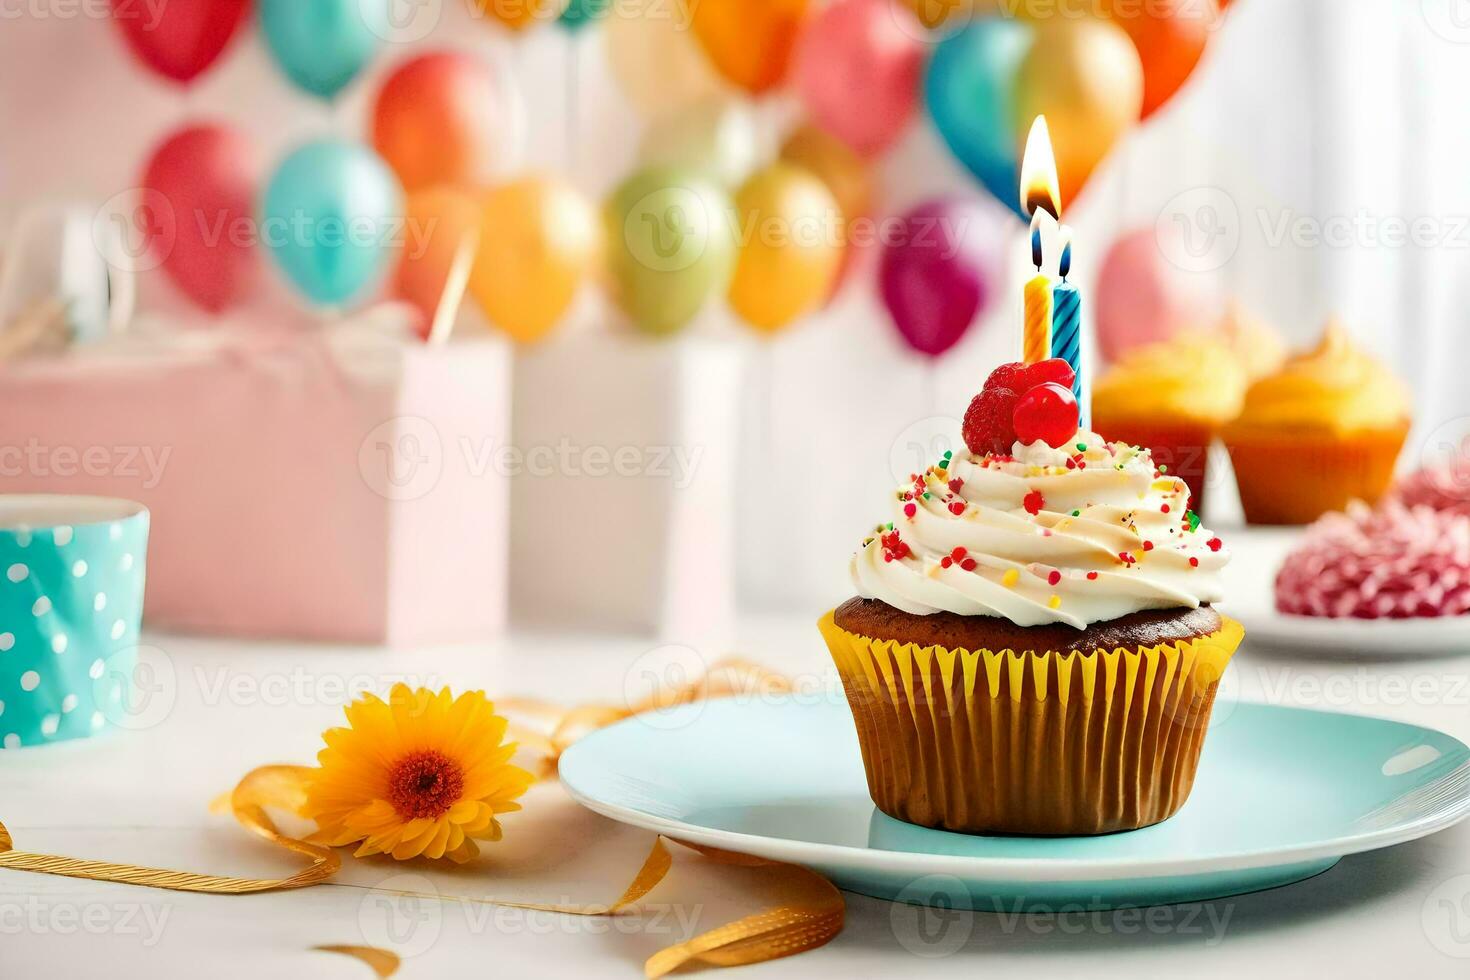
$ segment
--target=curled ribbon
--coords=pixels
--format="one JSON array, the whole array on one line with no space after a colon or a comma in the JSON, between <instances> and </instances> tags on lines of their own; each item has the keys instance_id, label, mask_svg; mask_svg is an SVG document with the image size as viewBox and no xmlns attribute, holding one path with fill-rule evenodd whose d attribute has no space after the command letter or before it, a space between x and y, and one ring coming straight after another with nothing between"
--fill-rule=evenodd
<instances>
[{"instance_id":1,"label":"curled ribbon","mask_svg":"<svg viewBox=\"0 0 1470 980\"><path fill-rule=\"evenodd\" d=\"M308 767L276 765L254 769L217 803L255 836L311 860L310 866L286 878L258 879L209 875L16 851L7 828L0 822L0 868L201 893L235 895L302 888L324 883L339 871L342 861L334 849L282 833L267 813L267 807L301 815ZM659 951L645 962L645 975L653 980L690 964L725 967L753 964L797 954L825 945L842 930L846 908L840 892L824 878L804 868L689 843L675 841L717 864L768 869L785 897L781 903ZM704 677L689 684L665 687L631 708L591 704L564 710L541 700L500 701L501 709L537 720L544 730L523 729L518 736L543 752L543 777L554 774L561 752L589 732L640 713L703 699L748 694L757 688L773 693L791 690L787 680L745 660L718 662ZM583 916L625 914L665 878L673 863L664 838L658 836L638 873L617 900L607 905L546 905L447 895L422 895L418 897ZM396 953L367 946L318 946L318 950L356 957L385 979L401 966Z\"/></svg>"}]
</instances>

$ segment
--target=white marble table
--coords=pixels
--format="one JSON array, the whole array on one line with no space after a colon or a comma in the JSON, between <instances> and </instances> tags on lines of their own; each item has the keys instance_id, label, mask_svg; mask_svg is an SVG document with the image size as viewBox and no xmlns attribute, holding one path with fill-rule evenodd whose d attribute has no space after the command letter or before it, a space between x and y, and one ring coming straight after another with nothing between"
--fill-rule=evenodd
<instances>
[{"instance_id":1,"label":"white marble table","mask_svg":"<svg viewBox=\"0 0 1470 980\"><path fill-rule=\"evenodd\" d=\"M545 901L607 901L619 892L645 855L651 838L579 811L553 786L532 791L527 813L508 819L505 849L459 877L379 864L347 868L339 882L298 892L239 897L191 895L0 871L0 977L284 978L370 976L361 963L311 951L316 944L382 942L390 922L407 952L401 978L639 976L641 961L657 949L761 905L760 876L723 872L681 855L670 878L649 897L654 913L640 934L630 921L590 920L441 903L384 908L374 885ZM498 693L613 700L669 653L638 639L518 633L496 644L440 651L384 651L154 637L163 694L139 716L139 729L88 742L0 754L0 813L21 849L235 874L282 874L298 866L206 809L209 800L255 764L311 761L320 731L336 722L349 687L385 688L400 677ZM1463 977L1470 973L1470 824L1426 840L1348 859L1317 879L1271 892L1158 911L1043 918L928 912L849 895L847 929L827 949L746 969L735 976L1002 976L1083 971L1090 977L1190 976L1239 978L1326 971L1339 976ZM1231 670L1237 697L1365 713L1431 725L1470 741L1470 659L1334 663L1326 655L1292 660L1246 647ZM811 616L746 617L738 651L816 684L831 675ZM1237 580L1245 601L1261 595L1280 539L1253 535L1238 540Z\"/></svg>"}]
</instances>

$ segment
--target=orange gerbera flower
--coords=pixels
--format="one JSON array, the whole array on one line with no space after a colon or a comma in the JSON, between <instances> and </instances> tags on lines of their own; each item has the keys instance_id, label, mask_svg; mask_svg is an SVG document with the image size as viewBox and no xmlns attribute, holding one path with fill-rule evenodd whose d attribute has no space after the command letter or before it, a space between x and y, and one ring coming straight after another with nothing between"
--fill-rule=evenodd
<instances>
[{"instance_id":1,"label":"orange gerbera flower","mask_svg":"<svg viewBox=\"0 0 1470 980\"><path fill-rule=\"evenodd\" d=\"M358 845L356 856L386 853L399 860L446 857L460 864L479 854L475 839L497 841L503 834L497 815L521 809L516 801L533 783L533 775L509 762L516 745L503 742L508 724L482 692L471 692L454 699L447 688L436 693L395 685L387 702L369 694L345 708L349 726L325 732L326 747L318 754L319 765L308 782L304 815L316 821L319 829L313 840L332 846Z\"/></svg>"}]
</instances>

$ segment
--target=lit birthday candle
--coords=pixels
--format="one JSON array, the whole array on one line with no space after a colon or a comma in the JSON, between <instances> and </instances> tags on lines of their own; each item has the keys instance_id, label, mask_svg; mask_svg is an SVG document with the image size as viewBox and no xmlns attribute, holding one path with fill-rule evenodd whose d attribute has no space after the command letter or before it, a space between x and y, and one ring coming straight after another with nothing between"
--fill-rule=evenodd
<instances>
[{"instance_id":1,"label":"lit birthday candle","mask_svg":"<svg viewBox=\"0 0 1470 980\"><path fill-rule=\"evenodd\" d=\"M1059 267L1060 280L1053 289L1053 311L1050 357L1065 359L1073 369L1075 376L1073 391L1079 406L1081 428L1086 429L1089 423L1088 407L1083 396L1083 371L1081 347L1081 313L1080 294L1076 287L1068 281L1072 263L1072 234L1070 228L1062 227L1062 249Z\"/></svg>"},{"instance_id":2,"label":"lit birthday candle","mask_svg":"<svg viewBox=\"0 0 1470 980\"><path fill-rule=\"evenodd\" d=\"M1024 291L1024 314L1023 359L1026 364L1036 363L1051 358L1054 296L1052 279L1042 271L1043 259L1042 230L1039 225L1040 211L1033 215L1031 233L1032 261L1037 274L1025 284Z\"/></svg>"},{"instance_id":3,"label":"lit birthday candle","mask_svg":"<svg viewBox=\"0 0 1470 980\"><path fill-rule=\"evenodd\" d=\"M1044 273L1042 212L1046 212L1056 221L1060 216L1060 194L1056 165L1045 117L1039 115L1034 121L1027 140L1021 172L1021 201L1024 209L1031 217L1031 236L1032 260L1038 274L1026 283L1024 290L1024 318L1023 360L1027 363L1034 363L1051 358L1054 298L1052 279Z\"/></svg>"}]
</instances>

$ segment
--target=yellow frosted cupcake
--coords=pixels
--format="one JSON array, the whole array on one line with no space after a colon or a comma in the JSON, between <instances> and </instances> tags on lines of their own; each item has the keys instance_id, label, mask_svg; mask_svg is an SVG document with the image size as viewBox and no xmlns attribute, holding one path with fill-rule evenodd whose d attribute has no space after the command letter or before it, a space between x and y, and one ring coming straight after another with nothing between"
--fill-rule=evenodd
<instances>
[{"instance_id":1,"label":"yellow frosted cupcake","mask_svg":"<svg viewBox=\"0 0 1470 980\"><path fill-rule=\"evenodd\" d=\"M1208 451L1222 427L1240 412L1248 382L1246 367L1224 339L1201 333L1185 333L1167 341L1131 350L1100 379L1093 393L1093 424L1098 433L1111 440L1149 448L1155 463L1185 480L1191 491L1194 509L1205 510Z\"/></svg>"},{"instance_id":2,"label":"yellow frosted cupcake","mask_svg":"<svg viewBox=\"0 0 1470 980\"><path fill-rule=\"evenodd\" d=\"M1383 364L1357 347L1336 322L1329 324L1316 349L1291 357L1279 370L1250 386L1240 418L1225 428L1224 435L1235 468L1246 517L1252 524L1308 524L1329 511L1344 509L1354 498L1373 504L1388 491L1396 462L1411 424L1411 402L1406 388Z\"/></svg>"}]
</instances>

